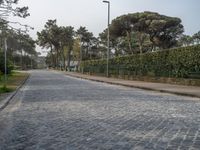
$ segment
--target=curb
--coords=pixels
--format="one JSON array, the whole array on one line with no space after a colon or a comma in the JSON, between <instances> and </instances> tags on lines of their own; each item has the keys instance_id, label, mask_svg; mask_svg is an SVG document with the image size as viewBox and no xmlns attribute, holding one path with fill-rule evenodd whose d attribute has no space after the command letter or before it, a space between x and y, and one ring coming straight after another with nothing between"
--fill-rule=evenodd
<instances>
[{"instance_id":1,"label":"curb","mask_svg":"<svg viewBox=\"0 0 200 150\"><path fill-rule=\"evenodd\" d=\"M14 91L4 100L3 101L4 104L1 106L0 107L0 111L1 111L9 104L11 100L17 93L20 89L26 82L30 76L30 75L29 73L23 82L22 80L22 83L17 87L15 91Z\"/></svg>"},{"instance_id":2,"label":"curb","mask_svg":"<svg viewBox=\"0 0 200 150\"><path fill-rule=\"evenodd\" d=\"M66 73L64 74L72 77L80 78L81 79L85 79L87 80L99 82L106 83L114 85L118 85L128 87L142 89L144 90L155 91L163 93L167 93L172 94L183 96L193 97L200 98L200 96L198 95L187 93L172 91L165 90L161 90L153 88L140 86L130 85L125 84L121 83L111 82L102 80L94 79L89 78L80 76L78 75L68 74Z\"/></svg>"}]
</instances>

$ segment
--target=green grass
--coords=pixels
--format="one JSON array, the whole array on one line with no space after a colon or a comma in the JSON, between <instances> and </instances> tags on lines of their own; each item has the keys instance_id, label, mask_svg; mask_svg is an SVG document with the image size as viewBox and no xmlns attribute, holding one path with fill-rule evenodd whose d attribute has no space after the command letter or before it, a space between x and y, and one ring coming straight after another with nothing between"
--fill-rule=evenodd
<instances>
[{"instance_id":1,"label":"green grass","mask_svg":"<svg viewBox=\"0 0 200 150\"><path fill-rule=\"evenodd\" d=\"M11 92L15 90L16 90L17 87L27 78L28 74L28 73L23 72L19 72L15 71L16 72L12 72L12 74L8 75L7 81L7 85L5 86L4 80L4 76L2 74L0 77L0 93L6 93Z\"/></svg>"}]
</instances>

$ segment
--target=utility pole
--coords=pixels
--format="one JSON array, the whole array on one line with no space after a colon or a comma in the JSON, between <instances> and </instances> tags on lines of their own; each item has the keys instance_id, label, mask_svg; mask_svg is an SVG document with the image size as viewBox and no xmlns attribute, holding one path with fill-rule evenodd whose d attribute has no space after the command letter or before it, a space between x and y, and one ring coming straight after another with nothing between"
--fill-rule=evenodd
<instances>
[{"instance_id":1,"label":"utility pole","mask_svg":"<svg viewBox=\"0 0 200 150\"><path fill-rule=\"evenodd\" d=\"M82 74L83 72L83 68L81 66L83 54L82 56L82 35L80 35L80 70Z\"/></svg>"},{"instance_id":2,"label":"utility pole","mask_svg":"<svg viewBox=\"0 0 200 150\"><path fill-rule=\"evenodd\" d=\"M7 40L5 37L4 42L4 61L5 59L4 66L4 85L6 88L7 84Z\"/></svg>"},{"instance_id":3,"label":"utility pole","mask_svg":"<svg viewBox=\"0 0 200 150\"><path fill-rule=\"evenodd\" d=\"M110 24L110 2L108 1L103 1L103 2L108 4L108 27L107 32L108 30L107 37L107 65L106 76L109 77L109 65L110 51L110 32L109 28Z\"/></svg>"}]
</instances>

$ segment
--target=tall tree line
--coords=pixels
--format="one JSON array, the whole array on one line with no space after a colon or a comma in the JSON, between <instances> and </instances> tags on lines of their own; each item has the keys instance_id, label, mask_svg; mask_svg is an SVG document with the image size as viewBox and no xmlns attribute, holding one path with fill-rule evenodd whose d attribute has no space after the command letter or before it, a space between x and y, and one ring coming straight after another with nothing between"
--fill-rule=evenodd
<instances>
[{"instance_id":1,"label":"tall tree line","mask_svg":"<svg viewBox=\"0 0 200 150\"><path fill-rule=\"evenodd\" d=\"M180 18L163 15L159 14L160 13L145 11L147 12L132 13L120 16L112 20L111 24L109 25L110 31L110 49L111 57L117 56L130 55L137 53L143 54L141 53L152 52L158 50L162 50L180 46L186 46L200 43L200 32L197 33L190 37L191 36L184 35L184 27ZM61 67L65 70L70 68L70 62L74 61L78 61L79 65L81 60L97 59L106 58L107 40L107 29L106 29L96 37L84 27L81 27L75 31L72 26L58 26L56 20L48 20L45 25L43 30L40 32L38 32L38 44L44 48L48 48L50 50L47 56L47 63L52 67L57 68Z\"/></svg>"},{"instance_id":2,"label":"tall tree line","mask_svg":"<svg viewBox=\"0 0 200 150\"><path fill-rule=\"evenodd\" d=\"M7 28L5 32L0 33L0 43L1 67L1 71L3 71L4 61L5 39L6 36L7 52L7 57L9 63L10 61L10 65L11 65L16 68L21 69L27 69L36 68L37 66L37 58L38 54L35 49L36 45L35 46L35 41L27 34L15 31Z\"/></svg>"},{"instance_id":3,"label":"tall tree line","mask_svg":"<svg viewBox=\"0 0 200 150\"><path fill-rule=\"evenodd\" d=\"M30 68L34 68L32 67L36 66L36 61L37 53L35 49L35 42L27 33L28 29L32 28L28 25L24 25L19 22L13 22L10 20L8 20L8 17L11 16L23 18L25 18L30 15L28 12L28 7L24 6L25 7L17 7L18 1L20 0L0 0L0 72L5 72L4 69L4 51L6 46L7 48L7 56L8 69L6 70L10 71L12 67L11 66L23 69ZM17 24L21 26L21 28L15 28L13 24Z\"/></svg>"},{"instance_id":4,"label":"tall tree line","mask_svg":"<svg viewBox=\"0 0 200 150\"><path fill-rule=\"evenodd\" d=\"M58 26L56 20L48 20L44 26L44 29L40 32L37 33L38 37L37 43L44 48L49 49L49 52L46 59L47 63L50 67L57 68L61 68L65 70L70 70L70 63L73 61L80 63L81 60L85 60L90 59L96 57L95 50L97 51L98 40L94 37L92 33L87 30L86 27L82 27L82 26L76 31L75 32L74 27L70 26Z\"/></svg>"}]
</instances>

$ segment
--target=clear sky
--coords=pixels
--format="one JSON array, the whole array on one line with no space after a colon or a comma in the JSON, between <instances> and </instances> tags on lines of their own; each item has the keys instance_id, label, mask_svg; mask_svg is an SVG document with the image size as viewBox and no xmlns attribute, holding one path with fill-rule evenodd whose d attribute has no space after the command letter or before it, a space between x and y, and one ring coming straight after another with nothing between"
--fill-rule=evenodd
<instances>
[{"instance_id":1,"label":"clear sky","mask_svg":"<svg viewBox=\"0 0 200 150\"><path fill-rule=\"evenodd\" d=\"M63 26L68 26L70 25L75 27L75 30L81 26L86 26L86 28L96 36L106 28L107 24L107 5L100 0L19 0L19 5L24 6L28 6L31 16L23 20L19 19L16 20L32 26L36 29L30 32L31 36L36 40L36 32L42 30L45 24L48 19L57 19L58 25ZM110 0L111 4L111 20L123 14L139 12L148 11L152 11L157 12L161 14L181 18L183 24L185 28L185 34L192 35L200 30L200 16L199 18L200 10L200 0Z\"/></svg>"}]
</instances>

